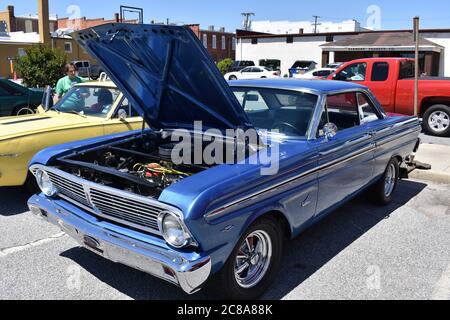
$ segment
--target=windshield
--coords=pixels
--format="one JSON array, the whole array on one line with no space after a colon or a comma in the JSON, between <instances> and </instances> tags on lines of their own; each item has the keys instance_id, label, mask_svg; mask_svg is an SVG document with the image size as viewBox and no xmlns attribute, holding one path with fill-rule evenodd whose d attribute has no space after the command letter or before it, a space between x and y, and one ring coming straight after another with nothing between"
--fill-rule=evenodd
<instances>
[{"instance_id":1,"label":"windshield","mask_svg":"<svg viewBox=\"0 0 450 320\"><path fill-rule=\"evenodd\" d=\"M113 88L80 86L73 88L64 96L62 100L55 105L52 109L65 113L77 113L83 115L100 117L104 117L108 114L117 98L119 97L120 91Z\"/></svg>"},{"instance_id":2,"label":"windshield","mask_svg":"<svg viewBox=\"0 0 450 320\"><path fill-rule=\"evenodd\" d=\"M313 94L285 90L258 88L232 88L236 97L241 104L253 125L258 129L263 130L277 130L281 133L287 136L300 137L306 137L307 133L312 121L313 116L318 100L318 96Z\"/></svg>"}]
</instances>

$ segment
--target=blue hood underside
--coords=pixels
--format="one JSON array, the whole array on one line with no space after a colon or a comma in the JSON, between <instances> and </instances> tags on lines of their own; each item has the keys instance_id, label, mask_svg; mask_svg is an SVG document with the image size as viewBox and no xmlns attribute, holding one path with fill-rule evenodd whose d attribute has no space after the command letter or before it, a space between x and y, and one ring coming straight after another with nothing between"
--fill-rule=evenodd
<instances>
[{"instance_id":1,"label":"blue hood underside","mask_svg":"<svg viewBox=\"0 0 450 320\"><path fill-rule=\"evenodd\" d=\"M102 65L111 79L131 102L134 107L151 127L158 129L171 128L181 128L192 129L195 121L203 121L203 128L215 128L220 130L241 128L246 129L253 127L243 109L233 94L225 80L211 59L207 51L196 36L188 27L152 25L116 24L107 24L77 32L72 35L84 49Z\"/></svg>"}]
</instances>

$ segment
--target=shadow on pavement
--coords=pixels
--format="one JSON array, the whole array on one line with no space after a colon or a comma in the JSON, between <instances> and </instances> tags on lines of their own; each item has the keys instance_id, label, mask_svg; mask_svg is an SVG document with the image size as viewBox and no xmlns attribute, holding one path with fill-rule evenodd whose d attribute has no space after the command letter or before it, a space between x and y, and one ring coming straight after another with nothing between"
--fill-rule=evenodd
<instances>
[{"instance_id":1,"label":"shadow on pavement","mask_svg":"<svg viewBox=\"0 0 450 320\"><path fill-rule=\"evenodd\" d=\"M29 211L27 203L28 199L31 197L31 193L27 189L23 187L2 187L0 190L0 216L11 216L21 214Z\"/></svg>"},{"instance_id":2,"label":"shadow on pavement","mask_svg":"<svg viewBox=\"0 0 450 320\"><path fill-rule=\"evenodd\" d=\"M298 238L286 244L281 270L277 279L263 298L269 300L279 300L288 294L331 260L347 247L383 220L388 218L393 213L408 202L426 188L425 184L409 181L402 181L397 191L395 201L387 207L379 207L368 204L365 195L361 195L306 231ZM185 294L178 288L170 284L139 271L125 266L113 263L82 248L75 248L60 254L64 257L69 258L102 281L126 295L137 300L164 300L215 299L207 290L191 296Z\"/></svg>"}]
</instances>

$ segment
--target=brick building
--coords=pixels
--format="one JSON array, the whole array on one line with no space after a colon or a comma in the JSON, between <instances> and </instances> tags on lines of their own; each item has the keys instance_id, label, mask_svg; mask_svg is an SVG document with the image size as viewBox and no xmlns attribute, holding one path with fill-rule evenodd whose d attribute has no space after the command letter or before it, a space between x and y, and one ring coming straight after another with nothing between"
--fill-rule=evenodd
<instances>
[{"instance_id":1,"label":"brick building","mask_svg":"<svg viewBox=\"0 0 450 320\"><path fill-rule=\"evenodd\" d=\"M216 63L224 59L229 58L233 60L235 59L235 34L233 33L225 32L225 28L221 28L218 30L214 30L214 26L210 26L207 31L200 29L200 24L192 24L188 25L202 42L203 44L208 50L212 58Z\"/></svg>"},{"instance_id":2,"label":"brick building","mask_svg":"<svg viewBox=\"0 0 450 320\"><path fill-rule=\"evenodd\" d=\"M14 6L8 5L4 11L0 11L0 21L5 23L6 25L7 32L23 32L27 33L38 32L39 27L38 26L38 15L22 15L16 16ZM55 32L58 28L58 23L56 14L49 17L49 28L50 32Z\"/></svg>"},{"instance_id":3,"label":"brick building","mask_svg":"<svg viewBox=\"0 0 450 320\"><path fill-rule=\"evenodd\" d=\"M103 18L87 19L85 16L79 19L75 19L63 18L58 19L58 29L72 29L76 31L108 23L117 23L121 22L120 16L117 12L111 20L106 20ZM136 23L140 22L137 20L124 20L123 23Z\"/></svg>"}]
</instances>

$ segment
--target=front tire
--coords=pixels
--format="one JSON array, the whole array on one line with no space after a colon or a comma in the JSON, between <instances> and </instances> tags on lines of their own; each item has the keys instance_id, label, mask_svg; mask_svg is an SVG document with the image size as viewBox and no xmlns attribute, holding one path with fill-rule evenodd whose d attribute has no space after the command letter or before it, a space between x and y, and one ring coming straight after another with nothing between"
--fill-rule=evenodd
<instances>
[{"instance_id":1,"label":"front tire","mask_svg":"<svg viewBox=\"0 0 450 320\"><path fill-rule=\"evenodd\" d=\"M229 79L230 81L237 80L237 77L235 76L230 76Z\"/></svg>"},{"instance_id":2,"label":"front tire","mask_svg":"<svg viewBox=\"0 0 450 320\"><path fill-rule=\"evenodd\" d=\"M450 137L450 107L446 105L437 104L439 105L434 105L427 109L423 117L424 120L423 125L425 131L429 134L434 136L443 137Z\"/></svg>"},{"instance_id":3,"label":"front tire","mask_svg":"<svg viewBox=\"0 0 450 320\"><path fill-rule=\"evenodd\" d=\"M400 167L398 160L396 158L392 158L389 162L385 172L379 182L376 183L373 188L369 191L369 195L373 203L383 206L386 206L392 202L394 194L397 188L399 179Z\"/></svg>"},{"instance_id":4,"label":"front tire","mask_svg":"<svg viewBox=\"0 0 450 320\"><path fill-rule=\"evenodd\" d=\"M212 282L212 288L218 296L225 299L240 300L253 300L258 298L263 295L276 276L278 271L282 256L283 244L283 233L279 224L273 219L267 218L263 218L254 223L245 233L236 246L230 257L222 269L214 278Z\"/></svg>"}]
</instances>

